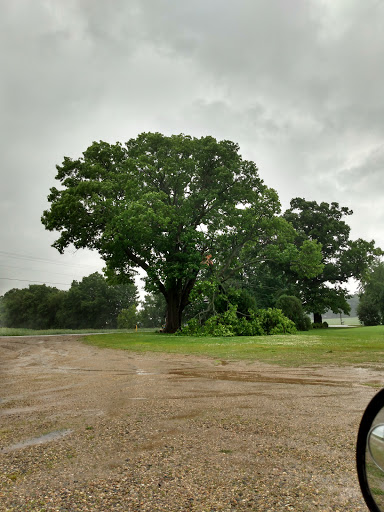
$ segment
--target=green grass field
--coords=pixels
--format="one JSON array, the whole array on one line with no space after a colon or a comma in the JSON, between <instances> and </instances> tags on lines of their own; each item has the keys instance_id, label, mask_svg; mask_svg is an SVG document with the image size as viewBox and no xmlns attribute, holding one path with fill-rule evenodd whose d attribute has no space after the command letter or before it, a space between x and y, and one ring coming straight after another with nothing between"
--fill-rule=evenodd
<instances>
[{"instance_id":1,"label":"green grass field","mask_svg":"<svg viewBox=\"0 0 384 512\"><path fill-rule=\"evenodd\" d=\"M119 329L121 330L113 329L82 329L77 330L65 329L54 329L38 330L19 328L12 328L0 327L0 336L32 336L36 335L40 336L45 335L77 334L100 333L131 333L136 331L133 329ZM154 329L141 329L142 332L153 332Z\"/></svg>"},{"instance_id":2,"label":"green grass field","mask_svg":"<svg viewBox=\"0 0 384 512\"><path fill-rule=\"evenodd\" d=\"M358 317L342 317L342 324L344 325L357 326L361 325L359 320ZM340 325L340 318L324 318L323 320L325 321L330 325Z\"/></svg>"},{"instance_id":3,"label":"green grass field","mask_svg":"<svg viewBox=\"0 0 384 512\"><path fill-rule=\"evenodd\" d=\"M332 328L300 332L295 335L250 337L185 337L156 333L153 329L124 331L105 331L101 334L83 337L84 342L98 347L128 350L136 352L157 352L207 356L220 360L257 360L274 363L286 366L298 366L316 364L337 365L360 364L377 364L384 363L384 325L374 327ZM90 331L74 331L62 330L34 331L23 329L12 329L0 328L0 335L7 336L15 335L78 334L89 333Z\"/></svg>"},{"instance_id":4,"label":"green grass field","mask_svg":"<svg viewBox=\"0 0 384 512\"><path fill-rule=\"evenodd\" d=\"M375 327L345 328L333 328L303 332L293 335L277 336L216 338L198 337L183 337L156 333L144 332L121 334L111 334L86 337L84 342L100 347L129 350L136 352L157 352L200 355L222 360L257 360L274 363L286 366L298 366L314 364L339 365L374 363L384 363L384 325Z\"/></svg>"}]
</instances>

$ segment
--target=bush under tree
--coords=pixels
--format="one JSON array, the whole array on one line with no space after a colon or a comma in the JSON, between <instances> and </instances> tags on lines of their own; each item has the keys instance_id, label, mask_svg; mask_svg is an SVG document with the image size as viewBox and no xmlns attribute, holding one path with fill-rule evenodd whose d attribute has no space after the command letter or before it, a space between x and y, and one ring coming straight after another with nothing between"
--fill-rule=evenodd
<instances>
[{"instance_id":1,"label":"bush under tree","mask_svg":"<svg viewBox=\"0 0 384 512\"><path fill-rule=\"evenodd\" d=\"M196 318L190 320L178 333L179 335L198 336L230 337L233 336L254 336L284 334L294 334L296 330L295 324L283 314L281 310L273 308L254 310L250 310L247 317L243 316L239 318L236 305L232 305L223 313L211 316L206 321L202 323Z\"/></svg>"},{"instance_id":2,"label":"bush under tree","mask_svg":"<svg viewBox=\"0 0 384 512\"><path fill-rule=\"evenodd\" d=\"M302 331L308 331L311 327L311 321L308 315L305 314L300 300L296 296L288 295L281 295L275 303L275 307L282 310L283 314L295 323L297 330Z\"/></svg>"},{"instance_id":3,"label":"bush under tree","mask_svg":"<svg viewBox=\"0 0 384 512\"><path fill-rule=\"evenodd\" d=\"M357 308L357 314L360 322L365 326L374 326L382 324L382 318L379 305L376 300L372 296L367 294L362 296L360 300L359 304Z\"/></svg>"}]
</instances>

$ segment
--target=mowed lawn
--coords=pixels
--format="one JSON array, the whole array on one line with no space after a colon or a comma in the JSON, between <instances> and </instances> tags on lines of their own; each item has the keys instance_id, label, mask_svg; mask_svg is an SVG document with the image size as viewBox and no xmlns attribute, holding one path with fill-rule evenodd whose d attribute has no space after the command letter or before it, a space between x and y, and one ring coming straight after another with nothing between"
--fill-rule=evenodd
<instances>
[{"instance_id":1,"label":"mowed lawn","mask_svg":"<svg viewBox=\"0 0 384 512\"><path fill-rule=\"evenodd\" d=\"M149 332L113 333L85 337L84 342L100 347L128 350L136 352L156 352L199 355L212 357L221 360L257 360L274 363L286 366L299 366L311 364L342 365L369 363L384 363L384 325L375 327L333 328L300 332L295 335L284 335L253 337L188 337Z\"/></svg>"}]
</instances>

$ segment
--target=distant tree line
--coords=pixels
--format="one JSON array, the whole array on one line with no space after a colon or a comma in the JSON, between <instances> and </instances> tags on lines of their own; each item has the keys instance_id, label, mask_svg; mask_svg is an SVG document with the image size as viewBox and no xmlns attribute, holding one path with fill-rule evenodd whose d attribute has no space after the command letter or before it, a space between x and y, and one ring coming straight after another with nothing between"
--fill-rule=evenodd
<instances>
[{"instance_id":1,"label":"distant tree line","mask_svg":"<svg viewBox=\"0 0 384 512\"><path fill-rule=\"evenodd\" d=\"M122 310L129 308L137 303L137 287L133 284L115 285L111 287L100 273L94 273L79 281L73 281L69 290L65 291L45 285L35 284L23 289L11 289L0 298L0 313L1 325L5 327L11 327L35 329L50 329L54 328L77 329L91 328L95 329L110 328L117 328L118 316Z\"/></svg>"},{"instance_id":2,"label":"distant tree line","mask_svg":"<svg viewBox=\"0 0 384 512\"><path fill-rule=\"evenodd\" d=\"M131 329L137 327L135 326L146 328L160 328L164 325L166 316L166 303L163 296L158 294L148 293L140 304L140 309L138 309L137 305L133 304L128 308L122 310L119 315L117 321L118 328L123 329Z\"/></svg>"}]
</instances>

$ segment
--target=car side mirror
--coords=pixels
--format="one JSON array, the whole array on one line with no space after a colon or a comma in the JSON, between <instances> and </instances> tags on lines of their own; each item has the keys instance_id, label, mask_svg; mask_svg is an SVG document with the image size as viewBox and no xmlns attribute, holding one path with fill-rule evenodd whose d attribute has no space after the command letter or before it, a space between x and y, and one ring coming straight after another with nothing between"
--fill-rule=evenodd
<instances>
[{"instance_id":1,"label":"car side mirror","mask_svg":"<svg viewBox=\"0 0 384 512\"><path fill-rule=\"evenodd\" d=\"M368 405L363 415L359 429L356 448L356 460L358 477L361 490L364 498L368 507L371 512L384 512L384 389L376 394Z\"/></svg>"}]
</instances>

